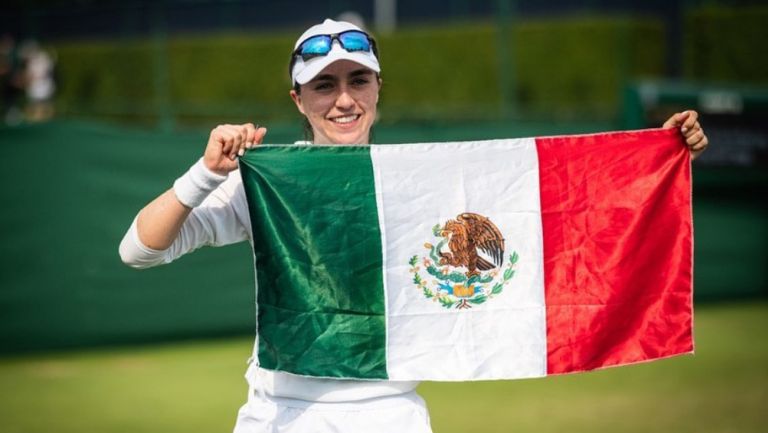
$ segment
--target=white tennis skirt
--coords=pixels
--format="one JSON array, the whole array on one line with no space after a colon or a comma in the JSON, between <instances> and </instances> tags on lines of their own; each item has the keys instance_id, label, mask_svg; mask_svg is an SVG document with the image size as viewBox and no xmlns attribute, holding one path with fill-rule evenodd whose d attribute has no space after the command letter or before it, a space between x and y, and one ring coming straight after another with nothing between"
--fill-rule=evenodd
<instances>
[{"instance_id":1,"label":"white tennis skirt","mask_svg":"<svg viewBox=\"0 0 768 433\"><path fill-rule=\"evenodd\" d=\"M251 391L248 401L239 411L234 433L259 433L263 432L276 433L323 433L327 432L350 433L431 433L429 417L424 400L413 391L407 393L352 402L324 403L266 396L262 397Z\"/></svg>"}]
</instances>

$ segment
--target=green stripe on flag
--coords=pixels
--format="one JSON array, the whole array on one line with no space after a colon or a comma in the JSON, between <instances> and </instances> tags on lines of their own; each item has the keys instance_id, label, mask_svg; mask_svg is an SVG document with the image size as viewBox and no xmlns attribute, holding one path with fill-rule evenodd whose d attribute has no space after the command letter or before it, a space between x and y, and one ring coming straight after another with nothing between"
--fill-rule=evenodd
<instances>
[{"instance_id":1,"label":"green stripe on flag","mask_svg":"<svg viewBox=\"0 0 768 433\"><path fill-rule=\"evenodd\" d=\"M331 377L386 378L385 304L382 277L382 248L377 214L372 165L368 147L332 146L259 146L240 159L240 167L252 222L256 261L258 289L258 357L261 367L304 375Z\"/></svg>"}]
</instances>

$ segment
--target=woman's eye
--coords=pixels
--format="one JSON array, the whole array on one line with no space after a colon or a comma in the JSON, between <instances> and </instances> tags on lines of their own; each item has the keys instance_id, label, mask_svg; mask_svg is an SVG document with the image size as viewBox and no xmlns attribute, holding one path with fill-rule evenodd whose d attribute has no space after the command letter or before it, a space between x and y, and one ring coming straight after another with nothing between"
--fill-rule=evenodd
<instances>
[{"instance_id":1,"label":"woman's eye","mask_svg":"<svg viewBox=\"0 0 768 433\"><path fill-rule=\"evenodd\" d=\"M353 79L352 84L358 86L364 85L368 83L370 81L364 78L355 78L357 79Z\"/></svg>"},{"instance_id":2,"label":"woman's eye","mask_svg":"<svg viewBox=\"0 0 768 433\"><path fill-rule=\"evenodd\" d=\"M324 82L317 84L314 88L314 90L318 91L327 90L332 88L332 84L328 82Z\"/></svg>"}]
</instances>

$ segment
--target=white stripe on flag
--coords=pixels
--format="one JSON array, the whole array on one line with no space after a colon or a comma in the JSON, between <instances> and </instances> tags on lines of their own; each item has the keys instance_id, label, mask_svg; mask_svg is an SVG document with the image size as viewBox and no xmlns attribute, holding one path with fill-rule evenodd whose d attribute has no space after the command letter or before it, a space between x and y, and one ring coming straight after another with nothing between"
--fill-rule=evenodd
<instances>
[{"instance_id":1,"label":"white stripe on flag","mask_svg":"<svg viewBox=\"0 0 768 433\"><path fill-rule=\"evenodd\" d=\"M387 369L390 380L453 380L537 377L546 375L546 324L544 300L542 241L538 164L534 138L475 142L371 146L384 259L384 283L387 311ZM503 291L484 302L466 309L445 308L433 298L428 299L414 283L409 258L419 255L419 267L427 251L423 244L433 241L432 227L443 224L465 212L476 213L487 217L498 226L505 239L504 264L515 251L519 256L515 275Z\"/></svg>"}]
</instances>

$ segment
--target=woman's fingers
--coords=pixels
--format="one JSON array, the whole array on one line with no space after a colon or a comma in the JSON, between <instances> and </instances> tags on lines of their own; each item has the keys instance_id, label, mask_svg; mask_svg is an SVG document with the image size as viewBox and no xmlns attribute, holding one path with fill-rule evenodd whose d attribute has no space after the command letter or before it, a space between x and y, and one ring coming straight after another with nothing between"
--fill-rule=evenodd
<instances>
[{"instance_id":1,"label":"woman's fingers","mask_svg":"<svg viewBox=\"0 0 768 433\"><path fill-rule=\"evenodd\" d=\"M686 136L686 143L690 146L688 147L692 147L700 143L705 137L703 130L699 129L695 131L692 131L691 134L690 134Z\"/></svg>"},{"instance_id":2,"label":"woman's fingers","mask_svg":"<svg viewBox=\"0 0 768 433\"><path fill-rule=\"evenodd\" d=\"M233 161L240 155L245 146L245 142L247 137L247 128L243 125L228 125L221 125L216 128L221 146L221 155Z\"/></svg>"},{"instance_id":3,"label":"woman's fingers","mask_svg":"<svg viewBox=\"0 0 768 433\"><path fill-rule=\"evenodd\" d=\"M234 139L231 148L228 153L231 159L244 155L247 150L252 148L257 144L261 143L266 133L266 128L257 126L252 123L248 123L243 125L232 125L231 131Z\"/></svg>"},{"instance_id":4,"label":"woman's fingers","mask_svg":"<svg viewBox=\"0 0 768 433\"><path fill-rule=\"evenodd\" d=\"M680 127L689 116L689 111L684 111L682 112L673 114L670 118L666 120L662 126L663 128Z\"/></svg>"},{"instance_id":5,"label":"woman's fingers","mask_svg":"<svg viewBox=\"0 0 768 433\"><path fill-rule=\"evenodd\" d=\"M267 132L266 128L251 123L245 124L246 130L246 139L244 147L245 150L251 149L257 145L262 143L263 139ZM242 156L243 152L239 155Z\"/></svg>"},{"instance_id":6,"label":"woman's fingers","mask_svg":"<svg viewBox=\"0 0 768 433\"><path fill-rule=\"evenodd\" d=\"M255 143L257 131L257 127L252 123L248 123L244 125L246 130L245 149L249 149L253 147Z\"/></svg>"},{"instance_id":7,"label":"woman's fingers","mask_svg":"<svg viewBox=\"0 0 768 433\"><path fill-rule=\"evenodd\" d=\"M212 150L215 156L220 156L228 154L232 144L232 138L226 127L224 125L220 125L215 128L211 135L211 139L208 146L213 146Z\"/></svg>"},{"instance_id":8,"label":"woman's fingers","mask_svg":"<svg viewBox=\"0 0 768 433\"><path fill-rule=\"evenodd\" d=\"M682 112L673 114L663 125L664 128L679 128L679 130L685 140L686 144L691 152L693 160L704 151L708 145L708 139L698 119L698 113L693 110L687 110Z\"/></svg>"},{"instance_id":9,"label":"woman's fingers","mask_svg":"<svg viewBox=\"0 0 768 433\"><path fill-rule=\"evenodd\" d=\"M696 111L691 110L687 110L687 111L683 113L687 113L687 115L681 126L681 132L685 135L693 130L694 126L697 124L698 114Z\"/></svg>"},{"instance_id":10,"label":"woman's fingers","mask_svg":"<svg viewBox=\"0 0 768 433\"><path fill-rule=\"evenodd\" d=\"M219 125L211 131L208 144L204 155L208 168L219 173L226 173L237 168L236 158L245 154L246 150L251 148L257 144L261 143L266 133L266 128L256 126L252 122L247 124L237 125L227 124Z\"/></svg>"},{"instance_id":11,"label":"woman's fingers","mask_svg":"<svg viewBox=\"0 0 768 433\"><path fill-rule=\"evenodd\" d=\"M262 143L265 136L267 132L267 128L259 126L257 126L256 129L254 140L254 145Z\"/></svg>"}]
</instances>

